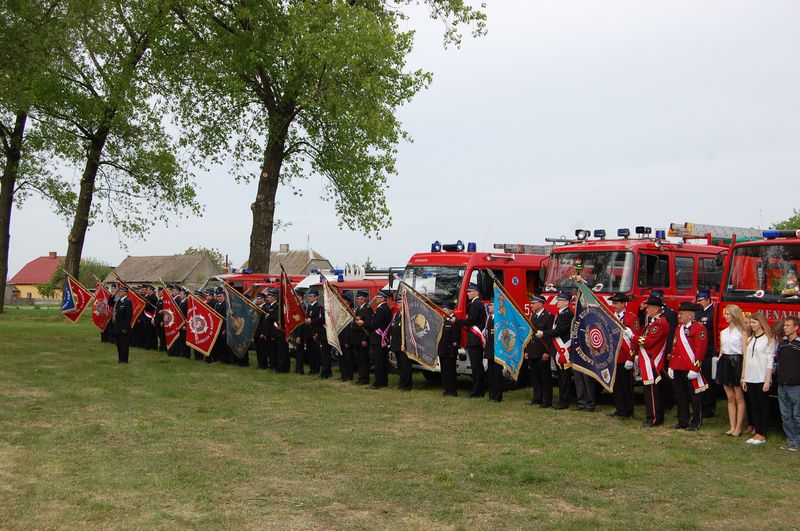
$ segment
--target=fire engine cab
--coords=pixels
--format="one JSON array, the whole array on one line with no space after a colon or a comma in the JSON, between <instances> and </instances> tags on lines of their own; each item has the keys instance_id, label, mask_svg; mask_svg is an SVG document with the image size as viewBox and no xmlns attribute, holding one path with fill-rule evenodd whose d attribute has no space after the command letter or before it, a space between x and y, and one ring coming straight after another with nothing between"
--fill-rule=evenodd
<instances>
[{"instance_id":1,"label":"fire engine cab","mask_svg":"<svg viewBox=\"0 0 800 531\"><path fill-rule=\"evenodd\" d=\"M609 298L618 292L628 294L632 299L628 307L629 311L636 313L641 303L653 289L662 290L666 304L675 309L681 302L693 300L698 289L710 291L714 300L718 298L722 266L721 254L726 248L708 241L699 244L692 241L698 239L689 235L678 242L668 241L664 230L657 230L653 238L651 227L639 226L635 228L636 237L632 237L629 229L625 228L617 230L617 238L607 240L605 230L595 230L592 235L589 230L581 229L575 231L575 240L551 239L546 240L565 244L552 250L545 280L544 295L550 310L554 311L555 296L562 291L575 292L576 287L573 275L580 275L597 295L610 303Z\"/></svg>"},{"instance_id":2,"label":"fire engine cab","mask_svg":"<svg viewBox=\"0 0 800 531\"><path fill-rule=\"evenodd\" d=\"M792 230L765 230L760 232L761 239L757 241L733 242L727 257L720 306L717 317L718 329L726 328L727 324L722 317L722 311L728 304L737 304L747 316L758 311L763 313L770 324L789 315L800 315L800 284L798 280L800 269L800 231Z\"/></svg>"},{"instance_id":3,"label":"fire engine cab","mask_svg":"<svg viewBox=\"0 0 800 531\"><path fill-rule=\"evenodd\" d=\"M486 270L491 270L521 308L530 314L529 301L530 295L541 291L542 279L541 275L546 267L550 247L519 244L494 244L495 252L477 252L477 244L470 242L465 246L460 240L454 244L442 244L437 241L432 244L430 252L413 254L402 275L402 281L426 296L439 306L448 301L455 303L455 314L458 319L466 317L467 296L466 291L469 283L477 283L480 288L480 296L484 303L492 302L493 296L493 282ZM457 374L471 374L469 360L464 350L460 349L457 364ZM423 369L424 377L434 381L439 375Z\"/></svg>"}]
</instances>

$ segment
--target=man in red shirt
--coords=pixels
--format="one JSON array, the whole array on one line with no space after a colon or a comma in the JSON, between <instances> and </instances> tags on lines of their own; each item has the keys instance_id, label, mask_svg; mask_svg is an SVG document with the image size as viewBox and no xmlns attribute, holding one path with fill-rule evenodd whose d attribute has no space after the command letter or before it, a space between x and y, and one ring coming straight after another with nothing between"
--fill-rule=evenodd
<instances>
[{"instance_id":1,"label":"man in red shirt","mask_svg":"<svg viewBox=\"0 0 800 531\"><path fill-rule=\"evenodd\" d=\"M651 294L645 302L645 316L649 321L642 334L637 337L639 356L639 365L643 382L643 394L645 409L645 417L642 426L648 428L662 425L664 420L664 407L660 389L657 384L661 379L660 373L664 366L666 345L670 337L669 324L663 316L662 306L663 300Z\"/></svg>"},{"instance_id":2,"label":"man in red shirt","mask_svg":"<svg viewBox=\"0 0 800 531\"><path fill-rule=\"evenodd\" d=\"M684 302L679 305L678 318L679 325L675 331L669 365L668 373L673 382L676 399L678 421L672 428L693 431L700 429L702 422L702 393L708 388L708 384L704 378L701 369L701 365L707 350L708 337L706 328L694 319L699 306L690 302ZM689 404L691 404L691 420L689 416Z\"/></svg>"}]
</instances>

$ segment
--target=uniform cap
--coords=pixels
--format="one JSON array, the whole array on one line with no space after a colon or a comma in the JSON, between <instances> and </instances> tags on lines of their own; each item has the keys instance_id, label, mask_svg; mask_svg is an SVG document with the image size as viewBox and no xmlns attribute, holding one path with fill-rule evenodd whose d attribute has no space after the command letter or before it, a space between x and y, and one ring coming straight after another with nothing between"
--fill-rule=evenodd
<instances>
[{"instance_id":1,"label":"uniform cap","mask_svg":"<svg viewBox=\"0 0 800 531\"><path fill-rule=\"evenodd\" d=\"M455 303L451 301L447 301L441 304L442 308L452 310L454 310L456 305L455 304Z\"/></svg>"},{"instance_id":2,"label":"uniform cap","mask_svg":"<svg viewBox=\"0 0 800 531\"><path fill-rule=\"evenodd\" d=\"M701 308L697 304L690 302L686 301L688 302L682 302L679 306L678 311L688 311L695 312L699 310Z\"/></svg>"},{"instance_id":3,"label":"uniform cap","mask_svg":"<svg viewBox=\"0 0 800 531\"><path fill-rule=\"evenodd\" d=\"M260 293L257 293L256 298L266 299L266 294L262 292L258 292Z\"/></svg>"},{"instance_id":4,"label":"uniform cap","mask_svg":"<svg viewBox=\"0 0 800 531\"><path fill-rule=\"evenodd\" d=\"M215 295L224 295L224 289L221 287L217 287L214 292Z\"/></svg>"},{"instance_id":5,"label":"uniform cap","mask_svg":"<svg viewBox=\"0 0 800 531\"><path fill-rule=\"evenodd\" d=\"M388 298L388 295L383 291L378 291L376 294L377 298L378 297Z\"/></svg>"},{"instance_id":6,"label":"uniform cap","mask_svg":"<svg viewBox=\"0 0 800 531\"><path fill-rule=\"evenodd\" d=\"M274 287L272 287L267 289L266 294L268 296L278 297L280 293L279 289Z\"/></svg>"},{"instance_id":7,"label":"uniform cap","mask_svg":"<svg viewBox=\"0 0 800 531\"><path fill-rule=\"evenodd\" d=\"M664 294L663 290L659 289L652 289L650 293L651 296L657 297L663 300Z\"/></svg>"},{"instance_id":8,"label":"uniform cap","mask_svg":"<svg viewBox=\"0 0 800 531\"><path fill-rule=\"evenodd\" d=\"M631 298L627 295L622 293L615 293L610 299L611 302L629 302Z\"/></svg>"},{"instance_id":9,"label":"uniform cap","mask_svg":"<svg viewBox=\"0 0 800 531\"><path fill-rule=\"evenodd\" d=\"M572 299L572 294L568 292L561 292L556 296L556 300L569 301Z\"/></svg>"},{"instance_id":10,"label":"uniform cap","mask_svg":"<svg viewBox=\"0 0 800 531\"><path fill-rule=\"evenodd\" d=\"M128 286L124 285L122 285L118 287L118 289L119 291L128 292L129 289Z\"/></svg>"},{"instance_id":11,"label":"uniform cap","mask_svg":"<svg viewBox=\"0 0 800 531\"><path fill-rule=\"evenodd\" d=\"M317 290L309 290L307 293L308 296L313 296L318 297L319 295L319 291Z\"/></svg>"},{"instance_id":12,"label":"uniform cap","mask_svg":"<svg viewBox=\"0 0 800 531\"><path fill-rule=\"evenodd\" d=\"M542 297L534 294L530 297L530 301L533 303L540 303L544 304L547 300Z\"/></svg>"},{"instance_id":13,"label":"uniform cap","mask_svg":"<svg viewBox=\"0 0 800 531\"><path fill-rule=\"evenodd\" d=\"M181 287L180 289L182 293L190 294L188 293L190 293L187 287Z\"/></svg>"},{"instance_id":14,"label":"uniform cap","mask_svg":"<svg viewBox=\"0 0 800 531\"><path fill-rule=\"evenodd\" d=\"M203 292L199 290L195 290L194 293L194 295L201 297L205 294Z\"/></svg>"},{"instance_id":15,"label":"uniform cap","mask_svg":"<svg viewBox=\"0 0 800 531\"><path fill-rule=\"evenodd\" d=\"M207 289L205 293L206 294L212 296L214 295L214 290L212 289Z\"/></svg>"},{"instance_id":16,"label":"uniform cap","mask_svg":"<svg viewBox=\"0 0 800 531\"><path fill-rule=\"evenodd\" d=\"M696 295L696 299L710 299L710 292L706 290L700 290L702 291L698 291Z\"/></svg>"},{"instance_id":17,"label":"uniform cap","mask_svg":"<svg viewBox=\"0 0 800 531\"><path fill-rule=\"evenodd\" d=\"M365 298L365 299L369 298L369 292L367 291L361 290L357 292L357 298Z\"/></svg>"},{"instance_id":18,"label":"uniform cap","mask_svg":"<svg viewBox=\"0 0 800 531\"><path fill-rule=\"evenodd\" d=\"M468 285L467 291L472 290L479 291L479 287L478 284L470 282Z\"/></svg>"}]
</instances>

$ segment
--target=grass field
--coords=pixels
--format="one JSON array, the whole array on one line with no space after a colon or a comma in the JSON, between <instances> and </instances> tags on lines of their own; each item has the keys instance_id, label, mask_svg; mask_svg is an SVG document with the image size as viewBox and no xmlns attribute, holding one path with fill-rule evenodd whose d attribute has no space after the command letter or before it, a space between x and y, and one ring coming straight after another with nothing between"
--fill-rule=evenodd
<instances>
[{"instance_id":1,"label":"grass field","mask_svg":"<svg viewBox=\"0 0 800 531\"><path fill-rule=\"evenodd\" d=\"M375 391L335 381L203 363L132 349L130 365L118 365L113 345L102 344L87 315L75 326L54 311L10 309L0 319L0 529L59 528L80 529L149 528L317 529L338 528L705 528L800 528L798 505L800 455L780 450L783 437L774 431L765 446L753 448L723 434L728 421L711 418L699 433L640 428L640 419L624 421L607 417L608 406L593 414L526 407L529 390L507 393L503 403L443 397L416 374L414 392Z\"/></svg>"}]
</instances>

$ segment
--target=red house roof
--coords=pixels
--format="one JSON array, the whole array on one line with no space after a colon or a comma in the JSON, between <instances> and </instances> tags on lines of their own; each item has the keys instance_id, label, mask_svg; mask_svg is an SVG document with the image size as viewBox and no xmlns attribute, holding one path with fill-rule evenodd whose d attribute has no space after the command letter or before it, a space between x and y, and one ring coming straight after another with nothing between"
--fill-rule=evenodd
<instances>
[{"instance_id":1,"label":"red house roof","mask_svg":"<svg viewBox=\"0 0 800 531\"><path fill-rule=\"evenodd\" d=\"M64 262L65 256L57 256L57 252L50 252L48 256L43 256L33 260L27 264L13 277L8 282L9 284L22 285L41 284L49 281L58 267Z\"/></svg>"}]
</instances>

